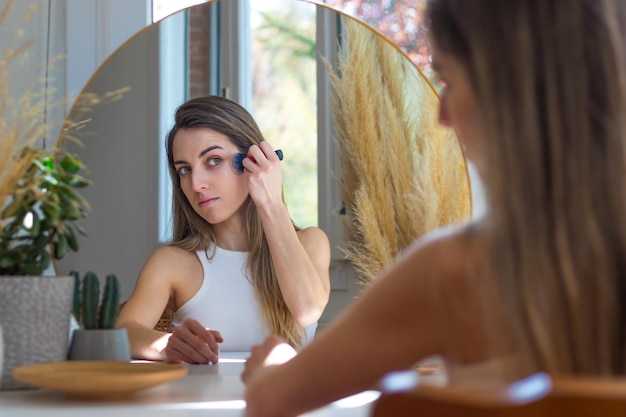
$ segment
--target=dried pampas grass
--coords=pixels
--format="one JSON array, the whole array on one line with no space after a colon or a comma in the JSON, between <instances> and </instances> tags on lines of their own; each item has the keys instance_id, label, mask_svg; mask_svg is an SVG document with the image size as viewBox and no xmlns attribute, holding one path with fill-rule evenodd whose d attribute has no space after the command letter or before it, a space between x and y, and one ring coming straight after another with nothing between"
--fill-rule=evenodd
<instances>
[{"instance_id":1,"label":"dried pampas grass","mask_svg":"<svg viewBox=\"0 0 626 417\"><path fill-rule=\"evenodd\" d=\"M362 24L350 19L344 19L346 45L338 59L338 74L334 73L327 64L335 93L332 104L337 128L337 144L340 152L341 174L341 191L347 213L344 229L347 243L344 254L354 264L360 281L366 285L409 244L432 229L468 220L471 212L469 180L464 158L454 133L438 125L438 96L433 87L404 54L384 38Z\"/></svg>"},{"instance_id":2,"label":"dried pampas grass","mask_svg":"<svg viewBox=\"0 0 626 417\"><path fill-rule=\"evenodd\" d=\"M41 122L46 102L45 88L28 89L16 95L16 89L11 85L10 78L12 71L21 67L20 60L24 58L31 43L29 40L23 40L14 47L6 46L0 54L0 155L2 159L0 166L0 209L4 208L11 193L15 188L17 183L32 164L35 154L30 153L22 157L22 150L27 147L41 146L40 143L45 134L46 128ZM9 12L14 2L10 0L5 4L0 12L0 26L4 24L9 16ZM29 16L24 16L21 20L25 20ZM0 223L0 232L3 227ZM39 80L43 87L43 82Z\"/></svg>"}]
</instances>

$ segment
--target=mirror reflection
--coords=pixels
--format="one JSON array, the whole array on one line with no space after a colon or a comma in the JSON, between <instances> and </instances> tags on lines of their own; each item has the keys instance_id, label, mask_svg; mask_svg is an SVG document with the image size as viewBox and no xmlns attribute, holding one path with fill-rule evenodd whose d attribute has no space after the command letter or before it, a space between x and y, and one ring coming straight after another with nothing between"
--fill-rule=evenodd
<instances>
[{"instance_id":1,"label":"mirror reflection","mask_svg":"<svg viewBox=\"0 0 626 417\"><path fill-rule=\"evenodd\" d=\"M343 244L341 212L344 207L337 184L340 175L339 158L333 141L337 136L332 123L331 88L321 56L332 64L336 59L341 23L347 17L324 7L298 1L281 2L281 8L272 9L257 0L248 20L252 35L248 44L241 40L247 33L239 26L229 25L226 19L233 2L223 1L198 5L171 16L137 34L106 61L90 81L80 97L85 98L91 93L99 95L124 87L130 87L121 101L96 105L88 115L90 120L80 135L84 147L66 141L62 146L81 155L89 170L88 176L94 183L83 193L92 206L90 217L83 223L88 235L80 240L80 251L58 263L58 273L93 270L100 274L116 273L122 281L122 299L130 294L143 263L154 250L169 239L170 203L169 181L163 160L165 133L171 127L173 110L187 98L209 94L227 95L241 103L251 111L267 139L286 154L283 164L287 203L293 217L301 226L318 225L327 232L334 247ZM345 265L341 251L335 249L331 275L334 289L326 316L330 320L358 291L349 268ZM85 117L74 110L70 117Z\"/></svg>"}]
</instances>

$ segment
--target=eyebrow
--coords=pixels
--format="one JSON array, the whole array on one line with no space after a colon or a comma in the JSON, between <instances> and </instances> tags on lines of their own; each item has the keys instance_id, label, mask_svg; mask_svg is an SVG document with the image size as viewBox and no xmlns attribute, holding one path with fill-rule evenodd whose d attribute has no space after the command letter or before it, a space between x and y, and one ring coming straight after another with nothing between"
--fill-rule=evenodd
<instances>
[{"instance_id":1,"label":"eyebrow","mask_svg":"<svg viewBox=\"0 0 626 417\"><path fill-rule=\"evenodd\" d=\"M225 149L221 146L217 145L211 145L203 150L199 153L198 158L199 159L203 157L209 152L216 149ZM178 161L174 161L174 165L182 164L186 164L187 162L183 160L176 160Z\"/></svg>"}]
</instances>

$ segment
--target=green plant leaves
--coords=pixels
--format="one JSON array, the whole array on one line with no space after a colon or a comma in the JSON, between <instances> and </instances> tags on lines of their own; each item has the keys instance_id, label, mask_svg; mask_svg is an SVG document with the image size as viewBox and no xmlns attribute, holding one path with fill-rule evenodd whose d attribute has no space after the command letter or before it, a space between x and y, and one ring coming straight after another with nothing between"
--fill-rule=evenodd
<instances>
[{"instance_id":1,"label":"green plant leaves","mask_svg":"<svg viewBox=\"0 0 626 417\"><path fill-rule=\"evenodd\" d=\"M0 275L40 275L49 265L52 258L60 259L70 251L75 251L79 249L75 231L85 235L84 229L76 222L87 216L89 205L76 189L89 186L89 181L78 173L85 167L77 155L67 154L58 162L44 150L25 148L21 156L30 166L19 180L9 198L9 202L0 213Z\"/></svg>"},{"instance_id":2,"label":"green plant leaves","mask_svg":"<svg viewBox=\"0 0 626 417\"><path fill-rule=\"evenodd\" d=\"M71 154L64 156L61 162L61 166L63 170L70 174L76 174L82 167L82 163L78 156Z\"/></svg>"},{"instance_id":3,"label":"green plant leaves","mask_svg":"<svg viewBox=\"0 0 626 417\"><path fill-rule=\"evenodd\" d=\"M56 243L56 245L54 245L55 257L56 259L60 259L63 258L67 251L69 247L67 238L64 234L59 234Z\"/></svg>"}]
</instances>

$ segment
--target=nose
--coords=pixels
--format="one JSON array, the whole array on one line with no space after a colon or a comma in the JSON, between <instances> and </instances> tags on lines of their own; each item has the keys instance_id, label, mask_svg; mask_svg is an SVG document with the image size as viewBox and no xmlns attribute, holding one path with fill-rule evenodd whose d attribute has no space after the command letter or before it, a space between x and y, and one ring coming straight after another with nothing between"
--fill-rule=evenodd
<instances>
[{"instance_id":1,"label":"nose","mask_svg":"<svg viewBox=\"0 0 626 417\"><path fill-rule=\"evenodd\" d=\"M191 184L193 191L199 192L205 190L209 188L209 184L208 177L202 170L194 170L190 173L191 179Z\"/></svg>"},{"instance_id":2,"label":"nose","mask_svg":"<svg viewBox=\"0 0 626 417\"><path fill-rule=\"evenodd\" d=\"M445 127L452 127L452 126L447 109L447 101L445 95L442 95L439 102L439 113L438 120L439 124Z\"/></svg>"}]
</instances>

